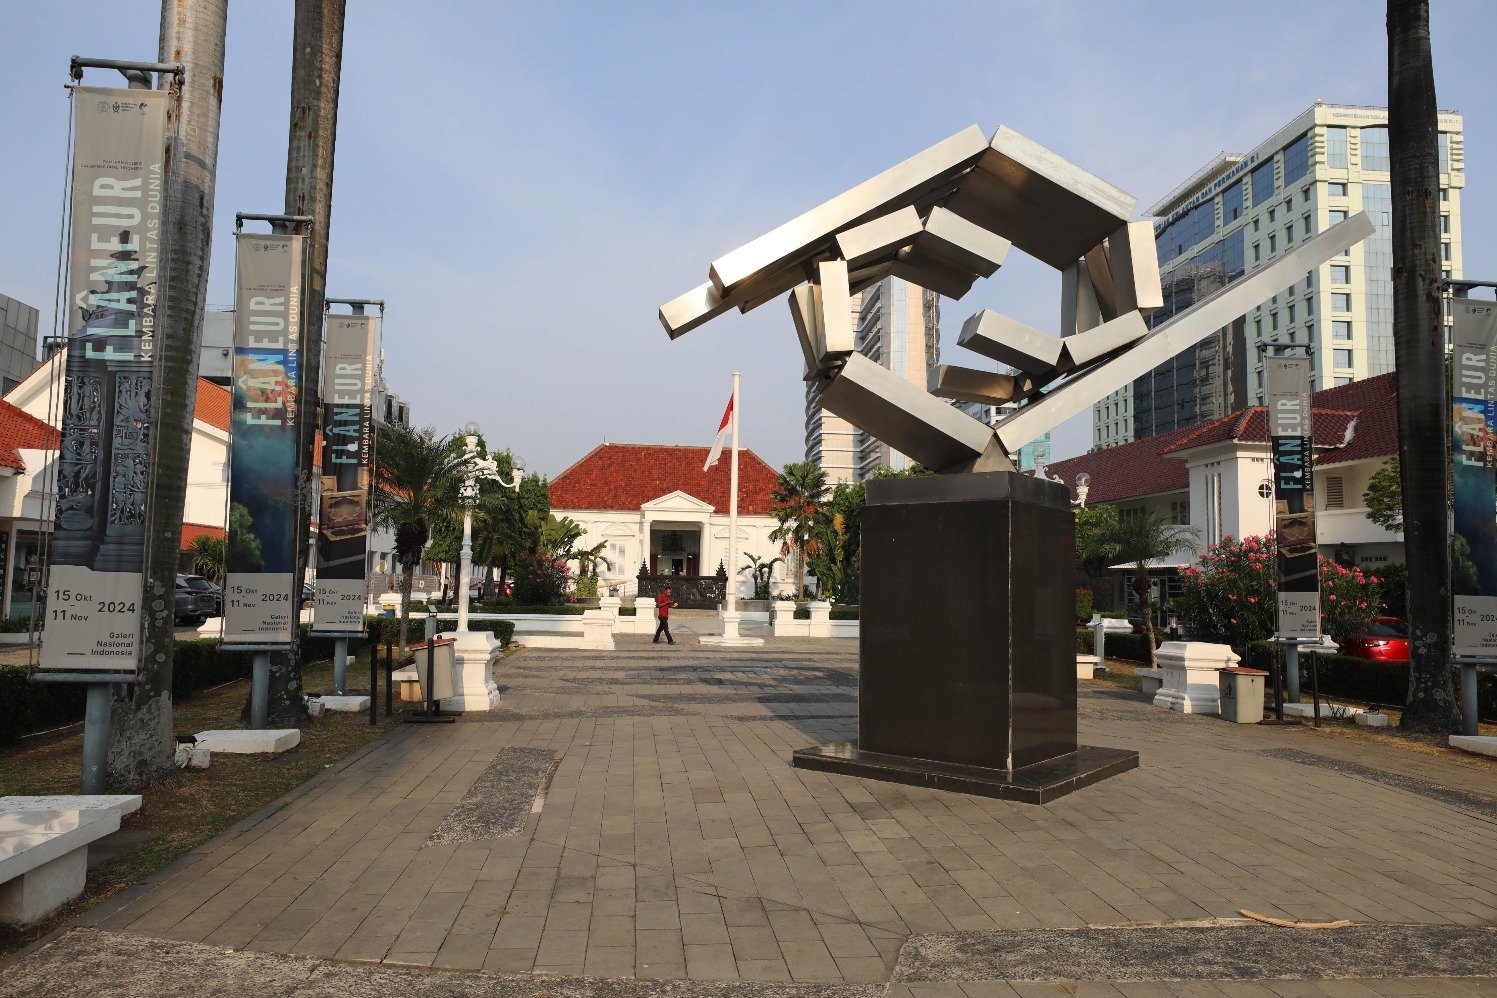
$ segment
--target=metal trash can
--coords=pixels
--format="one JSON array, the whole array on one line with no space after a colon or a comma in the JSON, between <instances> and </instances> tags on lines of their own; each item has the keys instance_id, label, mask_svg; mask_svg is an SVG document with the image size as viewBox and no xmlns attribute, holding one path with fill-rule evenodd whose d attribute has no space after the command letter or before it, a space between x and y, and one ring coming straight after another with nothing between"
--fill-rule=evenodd
<instances>
[{"instance_id":1,"label":"metal trash can","mask_svg":"<svg viewBox=\"0 0 1497 998\"><path fill-rule=\"evenodd\" d=\"M1222 669L1219 676L1220 694L1220 714L1223 719L1236 723L1259 724L1264 718L1265 679L1269 673L1259 670L1233 667Z\"/></svg>"}]
</instances>

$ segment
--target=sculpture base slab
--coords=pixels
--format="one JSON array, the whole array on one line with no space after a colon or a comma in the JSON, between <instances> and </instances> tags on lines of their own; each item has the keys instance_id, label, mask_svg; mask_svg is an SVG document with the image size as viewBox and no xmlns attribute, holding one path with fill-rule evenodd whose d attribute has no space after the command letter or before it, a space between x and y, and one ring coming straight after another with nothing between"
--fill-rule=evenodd
<instances>
[{"instance_id":1,"label":"sculpture base slab","mask_svg":"<svg viewBox=\"0 0 1497 998\"><path fill-rule=\"evenodd\" d=\"M1012 770L948 763L858 750L856 741L842 741L795 751L792 760L794 767L1033 804L1045 804L1081 788L1138 767L1139 753L1120 749L1079 745L1076 751Z\"/></svg>"}]
</instances>

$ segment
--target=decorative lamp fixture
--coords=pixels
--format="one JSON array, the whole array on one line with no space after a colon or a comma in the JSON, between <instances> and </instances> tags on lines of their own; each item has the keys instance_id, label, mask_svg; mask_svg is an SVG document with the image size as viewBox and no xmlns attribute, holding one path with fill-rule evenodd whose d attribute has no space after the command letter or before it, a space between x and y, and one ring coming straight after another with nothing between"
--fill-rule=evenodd
<instances>
[{"instance_id":1,"label":"decorative lamp fixture","mask_svg":"<svg viewBox=\"0 0 1497 998\"><path fill-rule=\"evenodd\" d=\"M1082 472L1076 476L1075 482L1076 496L1075 504L1083 508L1085 507L1091 481L1091 477L1088 473Z\"/></svg>"}]
</instances>

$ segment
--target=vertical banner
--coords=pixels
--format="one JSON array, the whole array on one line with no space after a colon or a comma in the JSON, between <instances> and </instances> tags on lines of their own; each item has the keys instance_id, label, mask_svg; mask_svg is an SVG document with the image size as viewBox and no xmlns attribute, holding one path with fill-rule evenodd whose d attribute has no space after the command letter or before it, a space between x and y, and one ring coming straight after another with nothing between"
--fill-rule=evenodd
<instances>
[{"instance_id":1,"label":"vertical banner","mask_svg":"<svg viewBox=\"0 0 1497 998\"><path fill-rule=\"evenodd\" d=\"M1453 598L1453 651L1455 655L1489 657L1497 655L1497 348L1497 303L1457 298L1453 302L1452 453L1452 485L1454 496L1454 521L1451 583Z\"/></svg>"},{"instance_id":2,"label":"vertical banner","mask_svg":"<svg viewBox=\"0 0 1497 998\"><path fill-rule=\"evenodd\" d=\"M375 347L376 317L362 315L328 316L325 337L321 487L317 557L317 592L312 631L319 633L362 633L366 593L366 559L372 435L371 403Z\"/></svg>"},{"instance_id":3,"label":"vertical banner","mask_svg":"<svg viewBox=\"0 0 1497 998\"><path fill-rule=\"evenodd\" d=\"M68 343L57 472L57 496L46 611L48 626L40 663L45 670L133 672L137 666L143 580L151 435L151 403L165 163L164 158L169 93L163 91L80 88L73 95L75 142L72 169L69 275L65 315Z\"/></svg>"},{"instance_id":4,"label":"vertical banner","mask_svg":"<svg viewBox=\"0 0 1497 998\"><path fill-rule=\"evenodd\" d=\"M1278 635L1283 638L1318 638L1320 634L1318 563L1314 505L1310 381L1310 361L1306 356L1267 356L1267 403L1274 483L1278 582Z\"/></svg>"},{"instance_id":5,"label":"vertical banner","mask_svg":"<svg viewBox=\"0 0 1497 998\"><path fill-rule=\"evenodd\" d=\"M292 597L297 550L296 513L297 422L303 237L295 235L240 235L237 244L237 283L232 374L231 448L224 623L224 642L230 644L290 644L295 637L299 601Z\"/></svg>"}]
</instances>

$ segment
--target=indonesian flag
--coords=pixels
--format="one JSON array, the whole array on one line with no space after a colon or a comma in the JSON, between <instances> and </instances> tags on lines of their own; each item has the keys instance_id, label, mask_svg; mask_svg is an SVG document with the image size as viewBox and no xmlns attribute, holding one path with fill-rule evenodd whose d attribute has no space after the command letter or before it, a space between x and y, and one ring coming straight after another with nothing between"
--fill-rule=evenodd
<instances>
[{"instance_id":1,"label":"indonesian flag","mask_svg":"<svg viewBox=\"0 0 1497 998\"><path fill-rule=\"evenodd\" d=\"M734 403L734 400L731 395L725 410L713 444L704 466L704 471L710 470L718 461L726 441L729 435Z\"/></svg>"}]
</instances>

